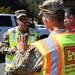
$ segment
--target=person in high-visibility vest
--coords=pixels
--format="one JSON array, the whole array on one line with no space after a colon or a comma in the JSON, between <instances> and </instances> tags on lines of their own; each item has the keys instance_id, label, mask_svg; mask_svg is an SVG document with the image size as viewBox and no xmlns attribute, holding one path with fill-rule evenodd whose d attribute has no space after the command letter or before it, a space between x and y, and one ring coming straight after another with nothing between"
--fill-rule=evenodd
<instances>
[{"instance_id":1,"label":"person in high-visibility vest","mask_svg":"<svg viewBox=\"0 0 75 75\"><path fill-rule=\"evenodd\" d=\"M39 4L40 11L41 9L40 15L42 16L42 20L48 30L50 31L50 35L46 38L33 43L28 47L27 47L26 43L23 43L27 40L25 40L25 36L24 35L20 35L17 42L18 42L18 45L17 46L18 50L16 51L15 56L13 60L12 65L9 71L9 75L11 74L14 75L75 75L75 37L74 39L75 35L75 34L70 31L69 30L65 28L64 21L64 12L63 7L64 9L63 2L62 0L45 0L40 6Z\"/></svg>"},{"instance_id":2,"label":"person in high-visibility vest","mask_svg":"<svg viewBox=\"0 0 75 75\"><path fill-rule=\"evenodd\" d=\"M65 16L64 23L66 27L67 28L71 30L72 30L73 33L75 33L75 9L71 7L67 8L65 8Z\"/></svg>"},{"instance_id":3,"label":"person in high-visibility vest","mask_svg":"<svg viewBox=\"0 0 75 75\"><path fill-rule=\"evenodd\" d=\"M26 10L22 10L24 9L15 11L16 19L17 17L16 21L18 25L18 26L8 29L8 31L4 33L3 38L1 42L0 49L1 53L5 54L5 62L6 66L5 71L5 75L8 75L8 70L11 66L11 63L13 59L14 55L14 54L17 50L17 46L16 48L17 44L17 41L16 41L20 34L21 35L22 34L26 36L26 42L27 46L39 39L37 32L32 29L33 28L28 28L28 19Z\"/></svg>"}]
</instances>

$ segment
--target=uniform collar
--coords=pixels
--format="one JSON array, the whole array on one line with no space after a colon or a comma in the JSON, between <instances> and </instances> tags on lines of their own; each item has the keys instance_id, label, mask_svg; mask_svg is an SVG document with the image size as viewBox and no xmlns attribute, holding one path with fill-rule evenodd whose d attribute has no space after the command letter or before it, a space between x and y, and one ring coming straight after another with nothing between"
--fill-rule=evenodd
<instances>
[{"instance_id":1,"label":"uniform collar","mask_svg":"<svg viewBox=\"0 0 75 75\"><path fill-rule=\"evenodd\" d=\"M23 34L28 33L29 35L29 29L28 27L26 31L21 31L19 28L19 33Z\"/></svg>"},{"instance_id":2,"label":"uniform collar","mask_svg":"<svg viewBox=\"0 0 75 75\"><path fill-rule=\"evenodd\" d=\"M71 32L71 30L65 29L61 29L53 31L50 35L53 34L65 32Z\"/></svg>"}]
</instances>

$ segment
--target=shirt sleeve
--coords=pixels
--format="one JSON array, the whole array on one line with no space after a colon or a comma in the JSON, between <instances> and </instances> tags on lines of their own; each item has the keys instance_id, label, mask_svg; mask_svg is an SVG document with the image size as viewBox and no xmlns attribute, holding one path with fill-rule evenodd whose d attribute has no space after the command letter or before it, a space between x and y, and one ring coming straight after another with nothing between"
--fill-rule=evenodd
<instances>
[{"instance_id":1,"label":"shirt sleeve","mask_svg":"<svg viewBox=\"0 0 75 75\"><path fill-rule=\"evenodd\" d=\"M12 53L12 48L9 48L9 40L8 42L9 37L7 32L6 31L3 35L3 37L0 42L0 52L3 54L8 54Z\"/></svg>"},{"instance_id":2,"label":"shirt sleeve","mask_svg":"<svg viewBox=\"0 0 75 75\"><path fill-rule=\"evenodd\" d=\"M39 71L40 71L40 69L42 65L42 57L39 51L35 48L31 48L29 49L25 52L21 50L22 51L18 50L15 54L15 56L13 61L12 62L12 68L9 70L13 70L19 74L21 74L25 75Z\"/></svg>"}]
</instances>

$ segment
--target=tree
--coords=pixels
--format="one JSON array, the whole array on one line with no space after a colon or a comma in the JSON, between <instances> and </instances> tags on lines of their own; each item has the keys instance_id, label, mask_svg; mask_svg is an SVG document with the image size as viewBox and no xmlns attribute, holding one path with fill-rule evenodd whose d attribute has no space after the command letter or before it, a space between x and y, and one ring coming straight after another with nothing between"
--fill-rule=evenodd
<instances>
[{"instance_id":1,"label":"tree","mask_svg":"<svg viewBox=\"0 0 75 75\"><path fill-rule=\"evenodd\" d=\"M0 7L0 13L9 13L11 11L10 8L11 7L4 8L6 7Z\"/></svg>"},{"instance_id":2,"label":"tree","mask_svg":"<svg viewBox=\"0 0 75 75\"><path fill-rule=\"evenodd\" d=\"M39 11L39 7L38 7L41 2L45 0L0 0L0 7L4 7L1 9L2 11L2 13L14 13L16 10L21 9L26 9L28 13L28 16L34 18L34 17L38 18ZM6 9L6 12L3 11L4 10Z\"/></svg>"}]
</instances>

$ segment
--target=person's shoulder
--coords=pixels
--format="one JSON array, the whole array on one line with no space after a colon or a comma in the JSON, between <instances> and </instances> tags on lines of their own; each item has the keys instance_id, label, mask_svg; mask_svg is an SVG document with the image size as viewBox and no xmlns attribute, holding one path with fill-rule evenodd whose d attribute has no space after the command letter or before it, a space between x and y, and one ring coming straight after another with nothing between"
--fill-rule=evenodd
<instances>
[{"instance_id":1,"label":"person's shoulder","mask_svg":"<svg viewBox=\"0 0 75 75\"><path fill-rule=\"evenodd\" d=\"M7 36L8 36L8 32L4 32L3 37L3 38Z\"/></svg>"},{"instance_id":2,"label":"person's shoulder","mask_svg":"<svg viewBox=\"0 0 75 75\"><path fill-rule=\"evenodd\" d=\"M10 28L7 30L13 29L19 27L17 26L15 27Z\"/></svg>"},{"instance_id":3,"label":"person's shoulder","mask_svg":"<svg viewBox=\"0 0 75 75\"><path fill-rule=\"evenodd\" d=\"M15 27L13 27L8 29L8 34L10 31L14 31L17 30L15 29L19 27L17 26Z\"/></svg>"},{"instance_id":4,"label":"person's shoulder","mask_svg":"<svg viewBox=\"0 0 75 75\"><path fill-rule=\"evenodd\" d=\"M29 30L34 33L34 32L38 32L37 31L30 27L29 26Z\"/></svg>"}]
</instances>

